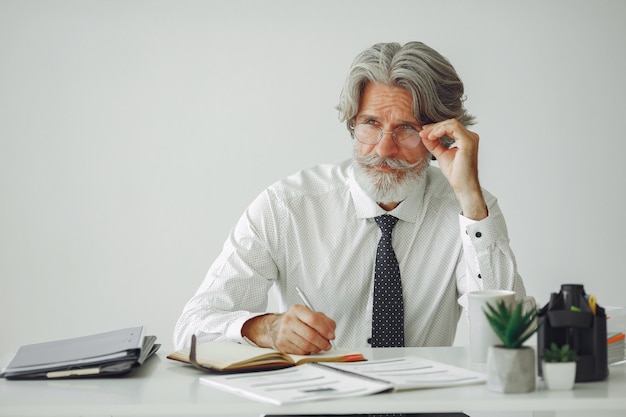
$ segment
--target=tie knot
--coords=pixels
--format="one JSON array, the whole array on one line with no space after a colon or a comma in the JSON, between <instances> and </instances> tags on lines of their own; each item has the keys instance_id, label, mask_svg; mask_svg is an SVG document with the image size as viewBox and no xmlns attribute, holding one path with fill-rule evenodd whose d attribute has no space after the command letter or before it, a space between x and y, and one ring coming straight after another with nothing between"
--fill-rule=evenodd
<instances>
[{"instance_id":1,"label":"tie knot","mask_svg":"<svg viewBox=\"0 0 626 417\"><path fill-rule=\"evenodd\" d=\"M386 215L382 215L375 217L375 220L378 225L381 229L383 233L390 233L395 225L399 219L391 215L385 214Z\"/></svg>"}]
</instances>

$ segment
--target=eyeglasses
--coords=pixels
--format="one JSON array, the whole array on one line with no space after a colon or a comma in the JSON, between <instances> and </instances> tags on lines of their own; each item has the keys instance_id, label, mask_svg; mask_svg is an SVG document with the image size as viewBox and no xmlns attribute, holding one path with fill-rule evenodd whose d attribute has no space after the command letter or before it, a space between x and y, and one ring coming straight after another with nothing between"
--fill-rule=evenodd
<instances>
[{"instance_id":1,"label":"eyeglasses","mask_svg":"<svg viewBox=\"0 0 626 417\"><path fill-rule=\"evenodd\" d=\"M417 147L421 142L421 138L418 130L413 127L406 125L400 126L389 132L384 130L376 125L365 123L360 123L349 127L353 130L355 138L361 143L369 145L374 145L380 142L386 133L391 133L394 143L401 148L410 149Z\"/></svg>"}]
</instances>

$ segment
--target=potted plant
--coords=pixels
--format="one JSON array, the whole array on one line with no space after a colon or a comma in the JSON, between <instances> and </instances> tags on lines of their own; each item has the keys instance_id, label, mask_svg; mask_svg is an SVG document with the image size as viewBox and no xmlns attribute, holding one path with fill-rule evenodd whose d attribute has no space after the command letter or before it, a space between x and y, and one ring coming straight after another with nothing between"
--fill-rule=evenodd
<instances>
[{"instance_id":1,"label":"potted plant","mask_svg":"<svg viewBox=\"0 0 626 417\"><path fill-rule=\"evenodd\" d=\"M489 323L502 344L489 347L487 358L487 385L490 390L505 393L521 393L534 391L536 386L536 356L533 347L522 345L537 330L536 307L524 312L524 302L520 301L508 306L503 300L494 305L489 304L484 312Z\"/></svg>"},{"instance_id":2,"label":"potted plant","mask_svg":"<svg viewBox=\"0 0 626 417\"><path fill-rule=\"evenodd\" d=\"M549 348L545 348L543 352L542 371L544 380L549 390L568 390L572 389L575 381L576 373L576 365L577 353L571 349L569 345L565 344L560 347L553 341Z\"/></svg>"}]
</instances>

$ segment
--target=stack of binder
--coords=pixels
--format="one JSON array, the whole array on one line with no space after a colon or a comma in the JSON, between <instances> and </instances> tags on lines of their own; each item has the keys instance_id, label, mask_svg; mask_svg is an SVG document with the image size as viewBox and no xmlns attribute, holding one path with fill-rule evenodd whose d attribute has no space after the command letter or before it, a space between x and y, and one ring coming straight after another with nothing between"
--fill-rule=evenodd
<instances>
[{"instance_id":1,"label":"stack of binder","mask_svg":"<svg viewBox=\"0 0 626 417\"><path fill-rule=\"evenodd\" d=\"M622 363L626 360L626 346L625 342L626 322L626 309L623 307L612 306L607 308L607 338L608 360L607 359L608 365Z\"/></svg>"},{"instance_id":2,"label":"stack of binder","mask_svg":"<svg viewBox=\"0 0 626 417\"><path fill-rule=\"evenodd\" d=\"M21 346L15 355L0 375L7 379L43 379L89 377L115 376L124 374L143 364L145 360L157 351L161 345L155 343L157 337L145 335L145 326L137 326L93 335L42 343Z\"/></svg>"},{"instance_id":3,"label":"stack of binder","mask_svg":"<svg viewBox=\"0 0 626 417\"><path fill-rule=\"evenodd\" d=\"M626 348L625 339L625 334L622 332L615 332L607 334L608 361L608 365L620 363L625 361Z\"/></svg>"}]
</instances>

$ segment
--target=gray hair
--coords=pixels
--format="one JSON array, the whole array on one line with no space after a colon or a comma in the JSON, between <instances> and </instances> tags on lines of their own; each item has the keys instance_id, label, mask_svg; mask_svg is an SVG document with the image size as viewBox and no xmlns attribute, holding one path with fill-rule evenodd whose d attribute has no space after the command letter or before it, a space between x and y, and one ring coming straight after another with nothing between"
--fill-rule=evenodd
<instances>
[{"instance_id":1,"label":"gray hair","mask_svg":"<svg viewBox=\"0 0 626 417\"><path fill-rule=\"evenodd\" d=\"M467 113L463 105L464 97L464 86L450 62L435 50L420 42L410 42L403 45L396 43L378 43L360 53L353 62L344 85L337 108L340 120L345 122L349 128L358 112L361 96L366 85L371 82L400 87L410 92L413 98L414 116L422 125L455 118L466 126L474 124L474 116Z\"/></svg>"}]
</instances>

